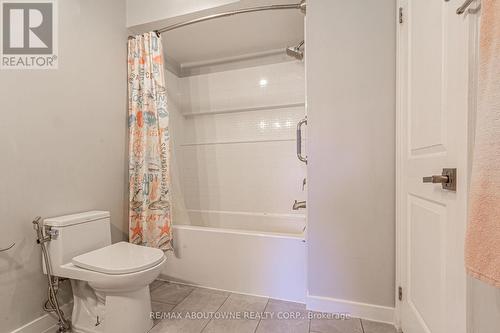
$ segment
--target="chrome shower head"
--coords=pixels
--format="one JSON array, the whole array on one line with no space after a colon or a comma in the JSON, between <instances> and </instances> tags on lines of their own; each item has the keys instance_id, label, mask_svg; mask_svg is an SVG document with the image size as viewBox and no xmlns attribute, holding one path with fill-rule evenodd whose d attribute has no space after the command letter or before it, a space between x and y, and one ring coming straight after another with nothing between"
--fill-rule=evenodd
<instances>
[{"instance_id":1,"label":"chrome shower head","mask_svg":"<svg viewBox=\"0 0 500 333\"><path fill-rule=\"evenodd\" d=\"M304 41L302 41L296 46L294 46L286 48L286 53L288 56L296 58L298 60L302 60L304 56L304 51L300 48L304 45Z\"/></svg>"}]
</instances>

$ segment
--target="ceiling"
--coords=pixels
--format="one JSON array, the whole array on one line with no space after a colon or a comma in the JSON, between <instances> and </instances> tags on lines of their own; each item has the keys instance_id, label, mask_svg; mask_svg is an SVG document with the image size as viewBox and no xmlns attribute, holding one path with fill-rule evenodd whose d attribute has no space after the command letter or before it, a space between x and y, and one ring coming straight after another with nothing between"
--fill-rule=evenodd
<instances>
[{"instance_id":1,"label":"ceiling","mask_svg":"<svg viewBox=\"0 0 500 333\"><path fill-rule=\"evenodd\" d=\"M180 28L162 34L163 46L167 60L180 67L198 66L218 62L225 59L237 58L251 54L255 55L273 50L284 49L288 46L293 46L304 39L304 15L297 9L288 10L277 10L248 13L211 20ZM291 0L286 1L242 0L236 4L223 6L172 19L160 21L132 28L131 31L138 32L162 28L171 24L204 16L236 9L265 5L300 2Z\"/></svg>"}]
</instances>

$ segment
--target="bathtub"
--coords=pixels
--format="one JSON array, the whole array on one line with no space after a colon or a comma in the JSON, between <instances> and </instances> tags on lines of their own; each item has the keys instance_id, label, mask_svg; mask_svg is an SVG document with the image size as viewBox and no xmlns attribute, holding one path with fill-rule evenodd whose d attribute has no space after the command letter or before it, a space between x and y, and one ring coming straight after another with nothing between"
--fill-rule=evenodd
<instances>
[{"instance_id":1,"label":"bathtub","mask_svg":"<svg viewBox=\"0 0 500 333\"><path fill-rule=\"evenodd\" d=\"M189 211L190 220L202 225L173 225L175 251L167 253L167 264L160 278L181 283L235 292L298 302L305 302L306 290L306 244L304 235L305 217L298 215L290 216L284 215L253 214L225 212ZM267 224L268 231L262 231Z\"/></svg>"}]
</instances>

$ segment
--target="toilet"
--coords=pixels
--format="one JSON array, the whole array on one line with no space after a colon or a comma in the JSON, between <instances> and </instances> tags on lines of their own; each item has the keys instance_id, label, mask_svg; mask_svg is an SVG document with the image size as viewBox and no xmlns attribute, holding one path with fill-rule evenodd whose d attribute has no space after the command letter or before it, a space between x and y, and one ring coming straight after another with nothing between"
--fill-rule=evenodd
<instances>
[{"instance_id":1,"label":"toilet","mask_svg":"<svg viewBox=\"0 0 500 333\"><path fill-rule=\"evenodd\" d=\"M162 250L122 242L111 244L110 223L110 213L106 211L91 211L82 213L44 219L45 232L53 237L47 244L53 276L70 279L73 293L72 331L76 333L146 333L154 326L151 317L151 304L149 286L159 275L166 262L165 256Z\"/></svg>"}]
</instances>

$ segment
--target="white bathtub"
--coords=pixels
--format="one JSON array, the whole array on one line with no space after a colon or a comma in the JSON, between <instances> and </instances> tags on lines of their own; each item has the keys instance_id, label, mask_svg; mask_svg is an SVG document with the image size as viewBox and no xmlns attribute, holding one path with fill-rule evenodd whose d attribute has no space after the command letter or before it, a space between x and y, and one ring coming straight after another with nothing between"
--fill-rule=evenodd
<instances>
[{"instance_id":1,"label":"white bathtub","mask_svg":"<svg viewBox=\"0 0 500 333\"><path fill-rule=\"evenodd\" d=\"M286 228L281 232L247 231L249 230L182 225L173 226L175 254L169 251L167 264L160 277L172 281L241 293L264 296L280 299L301 302L305 302L306 290L306 245L302 226L298 227L298 222L294 220L289 223L292 228ZM262 220L255 224L262 227ZM206 222L214 217L205 217ZM280 225L287 225L283 222L281 218ZM248 220L248 216L243 216L244 220ZM234 225L242 225L238 221Z\"/></svg>"},{"instance_id":2,"label":"white bathtub","mask_svg":"<svg viewBox=\"0 0 500 333\"><path fill-rule=\"evenodd\" d=\"M244 212L224 211L202 210L197 210L187 209L184 218L175 216L176 221L184 221L184 223L177 223L177 225L186 225L215 228L242 230L248 230L260 232L270 232L274 233L300 235L305 231L305 216L300 214L281 214L259 213Z\"/></svg>"}]
</instances>

